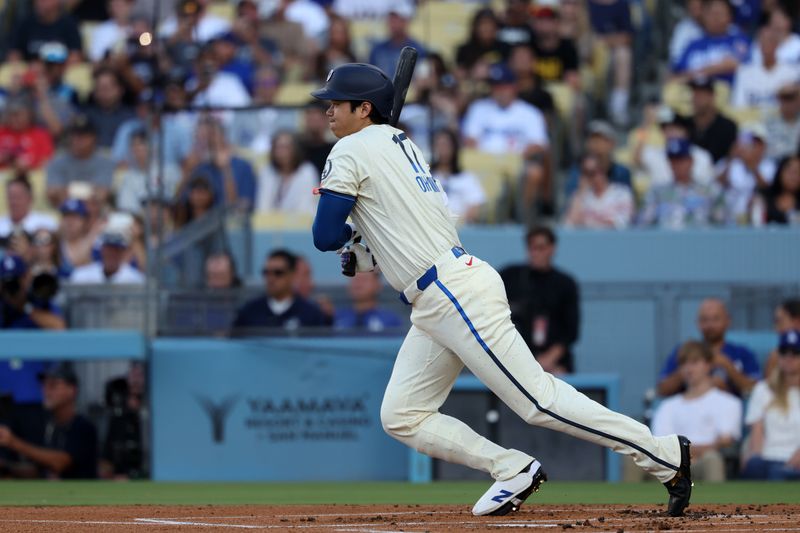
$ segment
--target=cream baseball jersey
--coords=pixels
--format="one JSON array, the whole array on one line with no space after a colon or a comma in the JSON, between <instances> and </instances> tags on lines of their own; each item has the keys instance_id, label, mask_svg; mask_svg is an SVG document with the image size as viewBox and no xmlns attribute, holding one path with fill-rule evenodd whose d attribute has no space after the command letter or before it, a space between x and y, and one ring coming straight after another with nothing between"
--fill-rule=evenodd
<instances>
[{"instance_id":1,"label":"cream baseball jersey","mask_svg":"<svg viewBox=\"0 0 800 533\"><path fill-rule=\"evenodd\" d=\"M440 185L431 175L420 149L399 129L386 125L371 125L358 132L340 139L330 153L322 174L321 189L357 198L350 216L373 253L381 270L394 289L401 291L418 278L445 252L455 246L461 245Z\"/></svg>"}]
</instances>

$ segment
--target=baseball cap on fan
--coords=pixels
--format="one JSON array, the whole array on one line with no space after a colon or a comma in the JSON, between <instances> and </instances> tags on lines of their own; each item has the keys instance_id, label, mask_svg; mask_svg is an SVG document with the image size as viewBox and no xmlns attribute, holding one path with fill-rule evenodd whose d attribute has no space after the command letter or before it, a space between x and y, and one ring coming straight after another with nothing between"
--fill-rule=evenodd
<instances>
[{"instance_id":1,"label":"baseball cap on fan","mask_svg":"<svg viewBox=\"0 0 800 533\"><path fill-rule=\"evenodd\" d=\"M78 387L78 377L71 362L67 361L62 361L52 365L43 372L39 373L37 376L40 382L48 379L59 379L69 384Z\"/></svg>"},{"instance_id":2,"label":"baseball cap on fan","mask_svg":"<svg viewBox=\"0 0 800 533\"><path fill-rule=\"evenodd\" d=\"M691 152L691 147L690 143L687 139L679 138L672 138L667 140L666 147L666 154L669 159L679 159L689 157Z\"/></svg>"},{"instance_id":3,"label":"baseball cap on fan","mask_svg":"<svg viewBox=\"0 0 800 533\"><path fill-rule=\"evenodd\" d=\"M488 76L489 83L492 85L497 85L512 84L517 81L516 76L506 63L497 63L490 66Z\"/></svg>"},{"instance_id":4,"label":"baseball cap on fan","mask_svg":"<svg viewBox=\"0 0 800 533\"><path fill-rule=\"evenodd\" d=\"M559 10L560 6L558 0L537 0L534 7L532 9L532 14L534 18L549 18L554 19L559 17Z\"/></svg>"}]
</instances>

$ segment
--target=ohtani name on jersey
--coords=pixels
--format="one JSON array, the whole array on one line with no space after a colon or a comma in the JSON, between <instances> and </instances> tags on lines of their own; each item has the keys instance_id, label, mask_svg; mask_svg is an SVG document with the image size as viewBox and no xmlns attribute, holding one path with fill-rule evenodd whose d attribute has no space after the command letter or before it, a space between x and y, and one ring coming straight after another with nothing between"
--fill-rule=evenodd
<instances>
[{"instance_id":1,"label":"ohtani name on jersey","mask_svg":"<svg viewBox=\"0 0 800 533\"><path fill-rule=\"evenodd\" d=\"M392 140L397 144L410 164L414 173L419 173L424 172L425 168L422 164L416 152L410 144L407 150L403 142L408 140L405 133L392 136ZM422 175L416 174L415 179L422 192L441 192L439 186L433 177L423 174Z\"/></svg>"},{"instance_id":2,"label":"ohtani name on jersey","mask_svg":"<svg viewBox=\"0 0 800 533\"><path fill-rule=\"evenodd\" d=\"M436 181L433 177L429 176L416 176L416 180L420 188L424 192L440 192L440 189Z\"/></svg>"}]
</instances>

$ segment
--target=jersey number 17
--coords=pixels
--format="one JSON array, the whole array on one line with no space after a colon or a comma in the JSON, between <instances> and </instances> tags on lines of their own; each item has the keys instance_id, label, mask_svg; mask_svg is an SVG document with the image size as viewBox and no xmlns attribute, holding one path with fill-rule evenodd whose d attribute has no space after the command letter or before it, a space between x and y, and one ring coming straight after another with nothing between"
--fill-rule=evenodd
<instances>
[{"instance_id":1,"label":"jersey number 17","mask_svg":"<svg viewBox=\"0 0 800 533\"><path fill-rule=\"evenodd\" d=\"M404 155L411 165L414 173L416 181L422 192L441 192L436 180L431 176L426 174L425 170L412 146L409 146L407 151L404 141L407 141L408 139L404 132L400 134L392 136L392 140L400 147Z\"/></svg>"}]
</instances>

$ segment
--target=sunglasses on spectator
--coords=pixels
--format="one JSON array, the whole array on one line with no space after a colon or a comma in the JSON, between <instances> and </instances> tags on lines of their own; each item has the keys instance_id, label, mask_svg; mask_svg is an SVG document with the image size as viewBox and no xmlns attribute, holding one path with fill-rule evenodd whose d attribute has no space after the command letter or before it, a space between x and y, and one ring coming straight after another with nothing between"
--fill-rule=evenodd
<instances>
[{"instance_id":1,"label":"sunglasses on spectator","mask_svg":"<svg viewBox=\"0 0 800 533\"><path fill-rule=\"evenodd\" d=\"M781 356L792 357L800 357L800 350L790 349L785 349L781 351L779 351L779 355Z\"/></svg>"},{"instance_id":2,"label":"sunglasses on spectator","mask_svg":"<svg viewBox=\"0 0 800 533\"><path fill-rule=\"evenodd\" d=\"M791 93L780 93L777 95L779 100L790 101L788 100L793 100L797 97L798 93L794 92L789 92Z\"/></svg>"},{"instance_id":3,"label":"sunglasses on spectator","mask_svg":"<svg viewBox=\"0 0 800 533\"><path fill-rule=\"evenodd\" d=\"M281 277L287 274L289 270L283 269L273 269L266 268L262 269L262 275L266 276L270 276Z\"/></svg>"}]
</instances>

